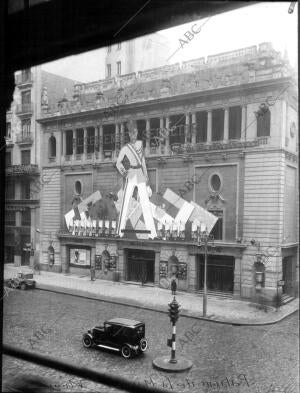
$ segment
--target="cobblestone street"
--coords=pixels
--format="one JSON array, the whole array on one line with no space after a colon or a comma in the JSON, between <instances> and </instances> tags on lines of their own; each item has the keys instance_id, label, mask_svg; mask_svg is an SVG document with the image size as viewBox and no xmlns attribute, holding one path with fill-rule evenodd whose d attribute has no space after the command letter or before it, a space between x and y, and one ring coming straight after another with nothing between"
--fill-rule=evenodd
<instances>
[{"instance_id":1,"label":"cobblestone street","mask_svg":"<svg viewBox=\"0 0 300 393\"><path fill-rule=\"evenodd\" d=\"M167 314L143 310L133 307L120 306L104 302L38 290L32 291L15 291L11 292L4 300L4 343L18 345L22 348L51 356L80 365L107 372L153 386L169 389L180 392L227 392L264 393L279 392L294 393L298 392L298 314L294 314L278 324L263 326L235 326L203 321L185 317L180 317L177 326L177 357L184 356L193 361L194 365L190 371L179 374L166 374L152 369L152 358L170 353L170 348L166 346L167 338L171 338L171 326ZM114 353L84 348L81 341L82 335L88 329L112 317L124 317L144 321L146 325L146 336L149 342L149 348L143 356L127 360ZM116 390L62 373L4 356L3 361L3 378L4 382L12 379L19 374L33 374L46 377L59 391L102 392L115 392ZM35 333L43 331L38 338L34 338ZM166 308L171 299L171 295L166 300ZM180 295L176 298L180 304Z\"/></svg>"}]
</instances>

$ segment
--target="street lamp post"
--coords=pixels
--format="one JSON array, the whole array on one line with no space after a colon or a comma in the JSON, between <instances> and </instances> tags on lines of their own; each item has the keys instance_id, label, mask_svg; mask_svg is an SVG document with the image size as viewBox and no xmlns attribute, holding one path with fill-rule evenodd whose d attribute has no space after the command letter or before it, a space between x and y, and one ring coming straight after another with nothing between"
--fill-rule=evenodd
<instances>
[{"instance_id":1,"label":"street lamp post","mask_svg":"<svg viewBox=\"0 0 300 393\"><path fill-rule=\"evenodd\" d=\"M197 229L197 237L198 247L204 246L204 275L203 296L203 316L206 317L207 313L207 268L208 248L208 244L209 242L214 240L214 238L212 234L211 236L207 230L207 229L206 225L205 228L202 232L201 228L201 224Z\"/></svg>"}]
</instances>

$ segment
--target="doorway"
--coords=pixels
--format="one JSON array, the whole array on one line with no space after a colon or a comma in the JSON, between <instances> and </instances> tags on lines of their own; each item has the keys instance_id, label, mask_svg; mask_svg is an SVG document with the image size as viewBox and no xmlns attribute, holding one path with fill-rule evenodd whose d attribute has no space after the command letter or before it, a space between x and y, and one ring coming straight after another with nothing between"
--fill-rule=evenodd
<instances>
[{"instance_id":1,"label":"doorway","mask_svg":"<svg viewBox=\"0 0 300 393\"><path fill-rule=\"evenodd\" d=\"M129 249L127 252L127 263L126 280L131 281L143 283L154 283L155 258L155 251L145 250L136 250Z\"/></svg>"},{"instance_id":2,"label":"doorway","mask_svg":"<svg viewBox=\"0 0 300 393\"><path fill-rule=\"evenodd\" d=\"M207 289L212 291L231 292L233 293L234 285L234 267L235 261L234 257L228 256L210 256L209 254L207 265ZM198 289L202 290L204 286L204 255L198 255Z\"/></svg>"},{"instance_id":3,"label":"doorway","mask_svg":"<svg viewBox=\"0 0 300 393\"><path fill-rule=\"evenodd\" d=\"M292 256L287 256L289 257L284 257L282 260L282 279L284 282L282 289L283 294L293 296L293 260Z\"/></svg>"}]
</instances>

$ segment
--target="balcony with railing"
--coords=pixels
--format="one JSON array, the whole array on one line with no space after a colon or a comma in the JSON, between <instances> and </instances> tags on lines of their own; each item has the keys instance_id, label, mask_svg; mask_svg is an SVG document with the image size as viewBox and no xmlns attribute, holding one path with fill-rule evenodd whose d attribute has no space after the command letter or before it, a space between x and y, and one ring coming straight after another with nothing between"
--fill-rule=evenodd
<instances>
[{"instance_id":1,"label":"balcony with railing","mask_svg":"<svg viewBox=\"0 0 300 393\"><path fill-rule=\"evenodd\" d=\"M15 79L16 81L16 85L19 87L27 86L32 84L33 82L33 76L32 72L22 72L22 73L18 75L17 74Z\"/></svg>"},{"instance_id":2,"label":"balcony with railing","mask_svg":"<svg viewBox=\"0 0 300 393\"><path fill-rule=\"evenodd\" d=\"M32 176L35 175L39 175L39 172L38 165L33 164L23 165L25 164L21 164L19 165L13 165L6 168L6 175L9 176L21 176L28 175Z\"/></svg>"},{"instance_id":3,"label":"balcony with railing","mask_svg":"<svg viewBox=\"0 0 300 393\"><path fill-rule=\"evenodd\" d=\"M33 134L30 132L22 132L16 135L16 143L20 145L23 144L32 144L33 142Z\"/></svg>"},{"instance_id":4,"label":"balcony with railing","mask_svg":"<svg viewBox=\"0 0 300 393\"><path fill-rule=\"evenodd\" d=\"M33 104L31 101L30 103L26 103L18 104L16 107L16 114L20 116L21 115L32 115L33 113Z\"/></svg>"}]
</instances>

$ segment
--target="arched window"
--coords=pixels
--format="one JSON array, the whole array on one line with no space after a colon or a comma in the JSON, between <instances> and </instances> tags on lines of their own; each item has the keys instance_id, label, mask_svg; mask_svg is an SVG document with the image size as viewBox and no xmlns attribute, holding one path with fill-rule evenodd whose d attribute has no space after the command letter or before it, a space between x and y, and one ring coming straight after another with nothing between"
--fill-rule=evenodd
<instances>
[{"instance_id":1,"label":"arched window","mask_svg":"<svg viewBox=\"0 0 300 393\"><path fill-rule=\"evenodd\" d=\"M269 109L267 108L266 107L262 113L257 117L257 137L270 136L270 127L271 113Z\"/></svg>"},{"instance_id":2,"label":"arched window","mask_svg":"<svg viewBox=\"0 0 300 393\"><path fill-rule=\"evenodd\" d=\"M52 135L49 139L49 147L48 145L49 157L51 158L56 157L56 138Z\"/></svg>"}]
</instances>

